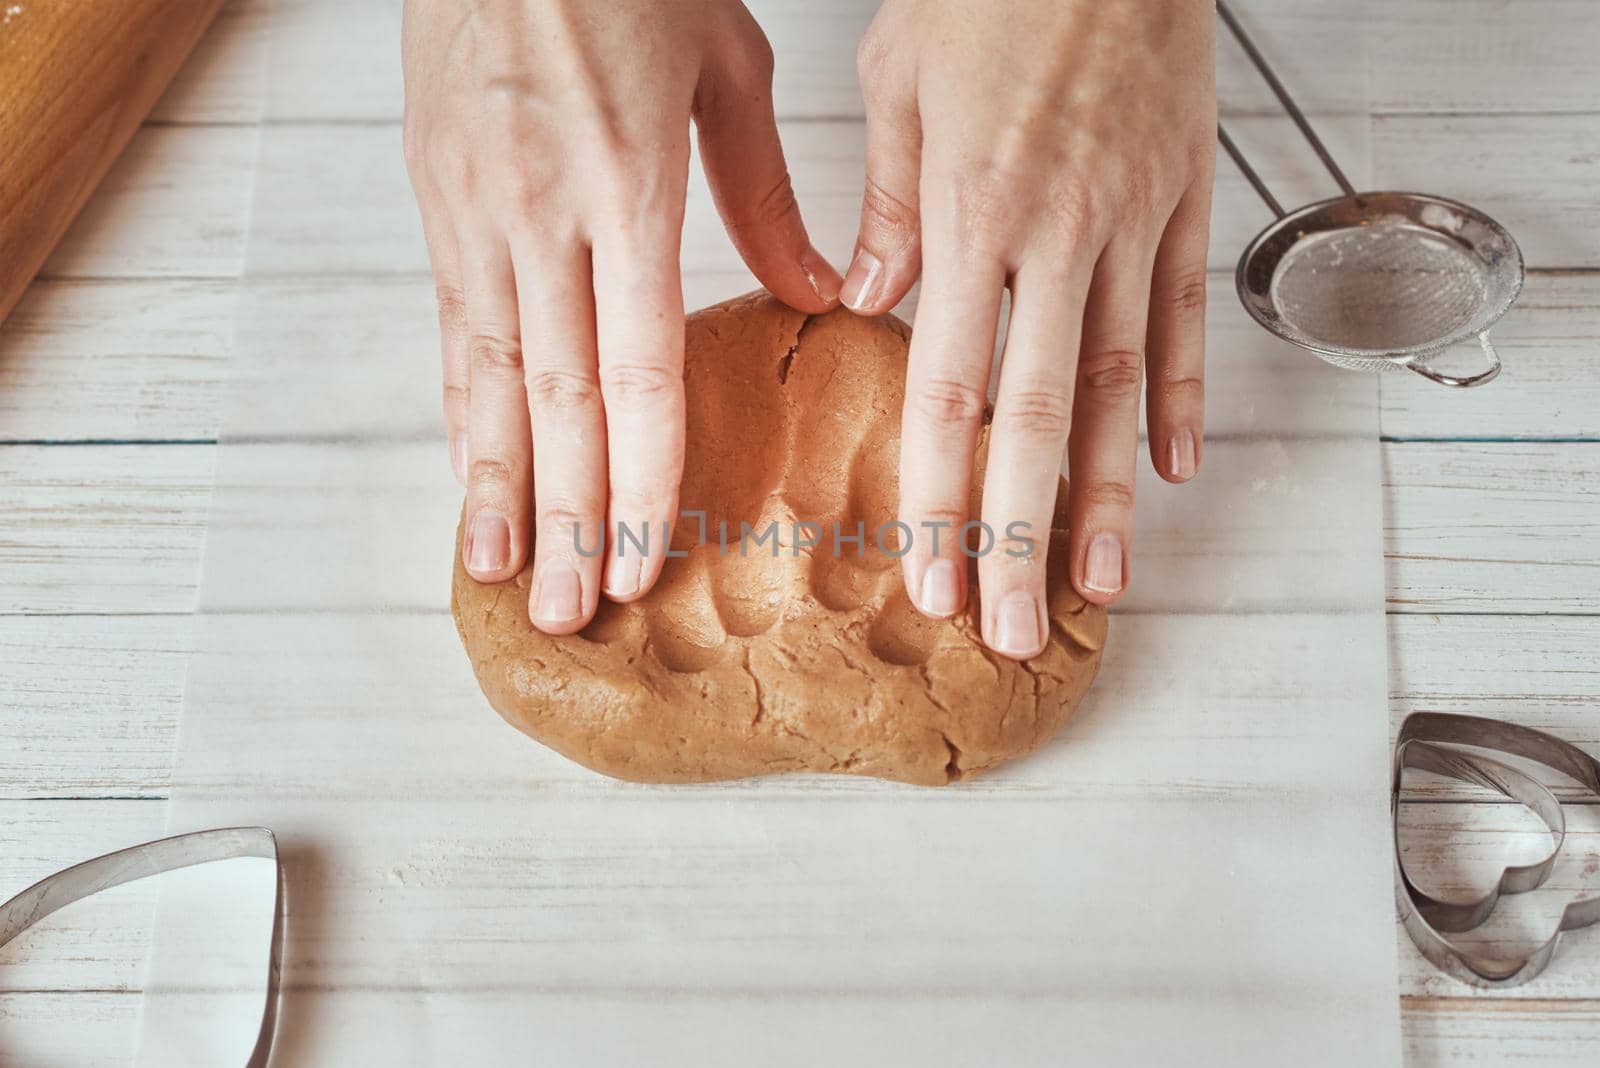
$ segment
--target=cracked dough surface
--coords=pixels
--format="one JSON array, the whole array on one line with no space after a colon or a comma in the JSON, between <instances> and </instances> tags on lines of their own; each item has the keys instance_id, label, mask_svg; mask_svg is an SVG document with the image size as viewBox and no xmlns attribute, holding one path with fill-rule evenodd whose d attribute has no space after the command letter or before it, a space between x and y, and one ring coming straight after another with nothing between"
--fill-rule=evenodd
<instances>
[{"instance_id":1,"label":"cracked dough surface","mask_svg":"<svg viewBox=\"0 0 1600 1068\"><path fill-rule=\"evenodd\" d=\"M872 532L895 517L900 419L909 329L892 315L869 321L843 311L808 317L760 292L694 313L687 321L686 373L688 446L680 507L707 512L707 544L694 520L680 520L672 544L688 557L668 560L658 587L634 605L603 601L594 621L578 635L551 637L533 628L526 613L531 567L507 583L479 584L465 572L457 546L452 603L457 626L480 684L493 707L511 724L571 759L610 776L647 783L709 781L795 771L849 773L935 786L966 777L1033 750L1061 729L1094 679L1106 633L1105 612L1080 600L1068 582L1064 516L1059 503L1048 561L1050 643L1040 656L1019 664L987 651L978 637L976 583L966 613L949 622L925 619L908 602L897 561L873 544ZM769 519L782 525L778 556L766 544L737 551L740 522L762 531ZM814 551L795 546L794 521L819 522L826 533ZM848 535L865 523L867 549L833 552L833 523ZM972 515L976 515L988 443L986 426L977 459ZM729 553L719 549L720 521L729 523Z\"/></svg>"}]
</instances>

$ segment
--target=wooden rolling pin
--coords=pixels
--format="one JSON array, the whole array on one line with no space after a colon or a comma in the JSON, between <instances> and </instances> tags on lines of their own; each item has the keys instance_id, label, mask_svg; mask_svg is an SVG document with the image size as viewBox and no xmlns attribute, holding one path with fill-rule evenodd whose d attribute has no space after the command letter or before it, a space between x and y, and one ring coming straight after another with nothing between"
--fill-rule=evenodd
<instances>
[{"instance_id":1,"label":"wooden rolling pin","mask_svg":"<svg viewBox=\"0 0 1600 1068\"><path fill-rule=\"evenodd\" d=\"M223 0L0 0L0 321L4 320L112 163L131 138L220 8Z\"/></svg>"}]
</instances>

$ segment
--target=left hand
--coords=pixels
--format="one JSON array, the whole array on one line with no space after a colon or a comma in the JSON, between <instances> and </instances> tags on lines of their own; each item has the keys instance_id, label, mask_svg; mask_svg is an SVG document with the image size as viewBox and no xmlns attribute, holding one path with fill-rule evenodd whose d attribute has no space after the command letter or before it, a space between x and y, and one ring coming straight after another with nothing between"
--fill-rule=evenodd
<instances>
[{"instance_id":1,"label":"left hand","mask_svg":"<svg viewBox=\"0 0 1600 1068\"><path fill-rule=\"evenodd\" d=\"M690 119L698 129L701 163L731 238L751 269L775 295L799 310L818 314L836 305L840 277L811 247L788 177L771 101L773 54L758 25L739 0L407 0L403 37L406 92L405 147L439 293L445 413L455 470L467 489L462 563L478 582L500 582L515 577L532 555L529 621L548 634L575 633L593 618L602 594L621 602L642 597L658 579L667 557L666 525L675 519L685 446L684 330L679 257L690 157Z\"/></svg>"}]
</instances>

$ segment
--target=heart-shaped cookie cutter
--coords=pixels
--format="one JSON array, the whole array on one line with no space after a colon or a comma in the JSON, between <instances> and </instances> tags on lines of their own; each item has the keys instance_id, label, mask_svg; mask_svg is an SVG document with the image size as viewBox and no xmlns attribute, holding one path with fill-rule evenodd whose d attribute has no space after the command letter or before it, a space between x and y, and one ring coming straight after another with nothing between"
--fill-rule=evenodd
<instances>
[{"instance_id":1,"label":"heart-shaped cookie cutter","mask_svg":"<svg viewBox=\"0 0 1600 1068\"><path fill-rule=\"evenodd\" d=\"M1515 755L1573 779L1600 800L1600 762L1569 743L1530 728L1482 717L1443 713L1415 713L1404 719L1396 742L1391 789L1391 801L1397 904L1402 925L1423 956L1450 976L1476 986L1494 988L1514 987L1535 978L1552 959L1563 933L1600 922L1600 896L1573 900L1566 906L1552 935L1524 957L1500 958L1460 946L1447 936L1474 930L1490 916L1503 895L1525 892L1543 886L1552 872L1565 839L1565 817L1560 801L1543 783L1508 764L1473 750ZM1402 775L1410 767L1489 788L1524 805L1545 823L1554 839L1548 855L1533 863L1505 867L1495 885L1483 896L1467 902L1444 902L1425 893L1409 878L1401 855L1399 818Z\"/></svg>"},{"instance_id":2,"label":"heart-shaped cookie cutter","mask_svg":"<svg viewBox=\"0 0 1600 1068\"><path fill-rule=\"evenodd\" d=\"M275 1029L285 926L284 872L273 833L265 827L232 827L188 833L140 844L88 860L43 878L0 905L0 949L21 934L26 929L66 905L111 888L151 876L211 862L248 857L272 860L275 870L275 892L266 990L257 1037L245 1068L267 1068Z\"/></svg>"}]
</instances>

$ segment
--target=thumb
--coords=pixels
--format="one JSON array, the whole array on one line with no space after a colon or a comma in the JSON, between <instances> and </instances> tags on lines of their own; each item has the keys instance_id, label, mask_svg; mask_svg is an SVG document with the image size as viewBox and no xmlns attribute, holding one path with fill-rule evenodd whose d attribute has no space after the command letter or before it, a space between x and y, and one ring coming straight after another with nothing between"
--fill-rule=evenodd
<instances>
[{"instance_id":1,"label":"thumb","mask_svg":"<svg viewBox=\"0 0 1600 1068\"><path fill-rule=\"evenodd\" d=\"M695 119L701 160L717 209L738 252L762 284L783 302L802 312L823 312L837 304L842 277L811 244L794 195L778 133L771 92L773 54L758 30L753 41L706 67L695 95Z\"/></svg>"}]
</instances>

